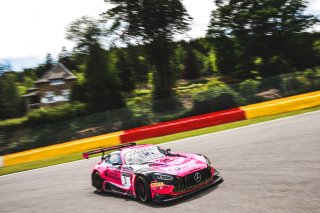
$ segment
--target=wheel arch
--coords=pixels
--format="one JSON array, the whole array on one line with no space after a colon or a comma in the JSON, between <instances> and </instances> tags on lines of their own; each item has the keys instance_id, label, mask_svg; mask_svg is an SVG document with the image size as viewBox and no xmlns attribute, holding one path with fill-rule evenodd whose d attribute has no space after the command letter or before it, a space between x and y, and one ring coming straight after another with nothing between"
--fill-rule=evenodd
<instances>
[{"instance_id":1,"label":"wheel arch","mask_svg":"<svg viewBox=\"0 0 320 213\"><path fill-rule=\"evenodd\" d=\"M143 177L148 181L148 178L144 175L146 174L140 173L139 173L135 175L134 183L133 183L136 191L136 186L138 178L142 176Z\"/></svg>"},{"instance_id":2,"label":"wheel arch","mask_svg":"<svg viewBox=\"0 0 320 213\"><path fill-rule=\"evenodd\" d=\"M96 169L94 169L91 174L91 181L93 181L94 175L94 174L98 173L100 176L101 178L101 176L100 172Z\"/></svg>"},{"instance_id":3,"label":"wheel arch","mask_svg":"<svg viewBox=\"0 0 320 213\"><path fill-rule=\"evenodd\" d=\"M145 178L148 184L152 183L151 182L152 176L152 172L138 172L140 173L136 173L135 176L136 176L135 179L134 184L136 184L137 179L141 176Z\"/></svg>"},{"instance_id":4,"label":"wheel arch","mask_svg":"<svg viewBox=\"0 0 320 213\"><path fill-rule=\"evenodd\" d=\"M91 172L91 176L92 176L96 173L98 173L100 176L100 172L96 169L95 169Z\"/></svg>"}]
</instances>

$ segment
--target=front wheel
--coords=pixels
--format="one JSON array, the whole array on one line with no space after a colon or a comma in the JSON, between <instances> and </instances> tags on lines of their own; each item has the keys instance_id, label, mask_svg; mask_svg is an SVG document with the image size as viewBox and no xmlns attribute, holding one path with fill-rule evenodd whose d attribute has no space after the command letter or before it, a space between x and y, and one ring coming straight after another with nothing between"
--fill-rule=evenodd
<instances>
[{"instance_id":1,"label":"front wheel","mask_svg":"<svg viewBox=\"0 0 320 213\"><path fill-rule=\"evenodd\" d=\"M136 186L136 195L139 200L143 202L147 202L151 200L151 195L150 188L147 182L147 181L143 176L139 176L137 179Z\"/></svg>"}]
</instances>

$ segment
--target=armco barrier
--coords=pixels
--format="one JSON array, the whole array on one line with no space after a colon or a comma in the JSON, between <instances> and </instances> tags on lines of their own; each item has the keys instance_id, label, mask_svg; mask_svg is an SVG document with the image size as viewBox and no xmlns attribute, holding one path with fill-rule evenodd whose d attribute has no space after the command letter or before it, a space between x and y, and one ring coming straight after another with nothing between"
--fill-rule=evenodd
<instances>
[{"instance_id":1,"label":"armco barrier","mask_svg":"<svg viewBox=\"0 0 320 213\"><path fill-rule=\"evenodd\" d=\"M125 131L120 137L122 143L130 142L150 138L157 137L170 134L206 127L218 125L236 121L243 120L245 119L244 111L238 108L233 108L235 109L226 110L192 117L166 122L151 125L133 129Z\"/></svg>"},{"instance_id":2,"label":"armco barrier","mask_svg":"<svg viewBox=\"0 0 320 213\"><path fill-rule=\"evenodd\" d=\"M244 112L245 110L246 118L248 119L252 118L259 117L287 112L311 107L320 105L320 91L316 91L318 92L313 92L305 94L293 96L285 98L269 101L251 105L240 107Z\"/></svg>"},{"instance_id":3,"label":"armco barrier","mask_svg":"<svg viewBox=\"0 0 320 213\"><path fill-rule=\"evenodd\" d=\"M3 166L10 166L30 162L54 157L72 153L84 151L100 147L117 145L121 143L119 135L123 132L114 132L116 133L107 134L79 140L74 141L61 144L53 145L45 147L35 149L7 155L3 156Z\"/></svg>"}]
</instances>

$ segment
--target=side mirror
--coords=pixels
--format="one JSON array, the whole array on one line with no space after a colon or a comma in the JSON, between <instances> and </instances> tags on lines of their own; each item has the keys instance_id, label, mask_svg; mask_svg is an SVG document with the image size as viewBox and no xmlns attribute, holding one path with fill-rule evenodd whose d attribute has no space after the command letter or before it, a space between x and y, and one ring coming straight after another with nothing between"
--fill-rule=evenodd
<instances>
[{"instance_id":1,"label":"side mirror","mask_svg":"<svg viewBox=\"0 0 320 213\"><path fill-rule=\"evenodd\" d=\"M171 150L170 148L165 150L168 152L172 151Z\"/></svg>"}]
</instances>

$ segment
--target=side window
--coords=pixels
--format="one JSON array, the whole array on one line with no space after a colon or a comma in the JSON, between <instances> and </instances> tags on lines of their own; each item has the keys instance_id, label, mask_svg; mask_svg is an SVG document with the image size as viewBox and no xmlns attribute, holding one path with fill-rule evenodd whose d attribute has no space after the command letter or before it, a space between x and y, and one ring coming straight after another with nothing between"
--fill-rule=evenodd
<instances>
[{"instance_id":1,"label":"side window","mask_svg":"<svg viewBox=\"0 0 320 213\"><path fill-rule=\"evenodd\" d=\"M106 156L104 160L105 160L106 163L108 163L110 156L109 154L108 156Z\"/></svg>"},{"instance_id":2,"label":"side window","mask_svg":"<svg viewBox=\"0 0 320 213\"><path fill-rule=\"evenodd\" d=\"M112 153L107 161L108 164L118 164L118 165L122 164L120 154L118 153L113 153L113 155Z\"/></svg>"}]
</instances>

